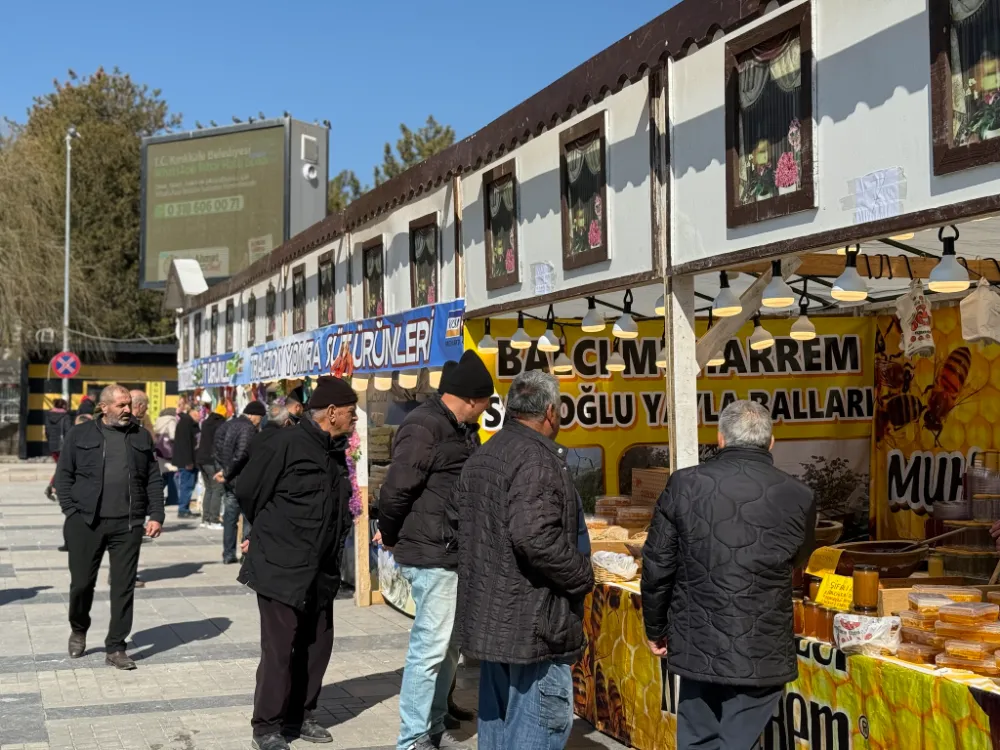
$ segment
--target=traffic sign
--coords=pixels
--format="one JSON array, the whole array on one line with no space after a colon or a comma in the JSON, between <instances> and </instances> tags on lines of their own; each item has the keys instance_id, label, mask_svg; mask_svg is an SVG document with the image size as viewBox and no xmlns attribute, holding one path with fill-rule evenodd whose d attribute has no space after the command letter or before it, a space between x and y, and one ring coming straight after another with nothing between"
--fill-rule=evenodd
<instances>
[{"instance_id":1,"label":"traffic sign","mask_svg":"<svg viewBox=\"0 0 1000 750\"><path fill-rule=\"evenodd\" d=\"M51 361L50 365L56 377L63 379L69 379L74 377L80 372L81 364L79 357L75 353L68 351L63 351L56 355Z\"/></svg>"}]
</instances>

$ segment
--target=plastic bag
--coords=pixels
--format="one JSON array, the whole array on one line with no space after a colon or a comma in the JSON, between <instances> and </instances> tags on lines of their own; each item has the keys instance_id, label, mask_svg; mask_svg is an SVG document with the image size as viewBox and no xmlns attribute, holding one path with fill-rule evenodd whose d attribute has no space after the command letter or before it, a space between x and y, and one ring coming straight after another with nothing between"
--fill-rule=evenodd
<instances>
[{"instance_id":1,"label":"plastic bag","mask_svg":"<svg viewBox=\"0 0 1000 750\"><path fill-rule=\"evenodd\" d=\"M928 357L933 356L935 349L932 331L932 320L930 307L924 295L922 284L919 280L914 280L906 294L898 299L896 309L901 327L900 350L907 357L921 356Z\"/></svg>"},{"instance_id":2,"label":"plastic bag","mask_svg":"<svg viewBox=\"0 0 1000 750\"><path fill-rule=\"evenodd\" d=\"M985 277L981 277L979 282L973 291L964 299L960 303L963 340L970 342L981 341L985 343L995 342L1000 343L1000 295L991 286Z\"/></svg>"},{"instance_id":3,"label":"plastic bag","mask_svg":"<svg viewBox=\"0 0 1000 750\"><path fill-rule=\"evenodd\" d=\"M895 654L901 642L901 622L899 617L870 617L862 615L842 613L834 617L834 641L836 646L846 653L861 653L870 655Z\"/></svg>"},{"instance_id":4,"label":"plastic bag","mask_svg":"<svg viewBox=\"0 0 1000 750\"><path fill-rule=\"evenodd\" d=\"M606 551L597 551L591 557L592 563L601 567L608 571L625 579L630 580L634 579L638 572L638 565L631 555Z\"/></svg>"}]
</instances>

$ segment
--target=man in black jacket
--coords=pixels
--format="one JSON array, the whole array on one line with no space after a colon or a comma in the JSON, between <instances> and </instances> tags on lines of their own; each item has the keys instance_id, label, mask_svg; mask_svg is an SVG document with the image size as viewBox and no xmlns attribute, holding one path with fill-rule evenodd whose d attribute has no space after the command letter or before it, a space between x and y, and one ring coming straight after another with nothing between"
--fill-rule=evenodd
<instances>
[{"instance_id":1,"label":"man in black jacket","mask_svg":"<svg viewBox=\"0 0 1000 750\"><path fill-rule=\"evenodd\" d=\"M217 529L222 529L221 518L222 497L223 489L221 483L215 481L215 476L221 468L215 458L214 447L215 438L219 429L225 422L224 416L212 410L202 422L200 429L200 438L195 455L196 464L204 482L205 490L202 506L202 526Z\"/></svg>"},{"instance_id":2,"label":"man in black jacket","mask_svg":"<svg viewBox=\"0 0 1000 750\"><path fill-rule=\"evenodd\" d=\"M111 620L105 644L108 664L119 669L134 669L135 665L125 652L126 639L132 627L134 590L143 531L152 538L159 536L164 519L162 482L149 433L131 419L131 394L122 385L110 385L101 394L102 416L76 427L68 433L57 468L55 481L59 502L66 517L64 533L68 548L71 579L69 610L70 626L69 653L74 659L82 656L86 648L86 635L91 623L90 612L99 568L105 549L109 551L111 574Z\"/></svg>"},{"instance_id":3,"label":"man in black jacket","mask_svg":"<svg viewBox=\"0 0 1000 750\"><path fill-rule=\"evenodd\" d=\"M249 460L251 442L258 431L266 411L264 404L258 401L252 401L245 407L242 415L226 423L218 429L215 440L215 455L221 468L214 478L223 485L223 564L233 564L237 562L237 535L239 527L240 507L233 489L236 480ZM244 515L243 532L243 542L249 537L251 528L248 519Z\"/></svg>"},{"instance_id":4,"label":"man in black jacket","mask_svg":"<svg viewBox=\"0 0 1000 750\"><path fill-rule=\"evenodd\" d=\"M793 631L792 570L806 561L813 548L816 511L812 491L793 477L772 466L772 422L768 410L754 401L735 401L720 413L718 433L719 454L703 464L674 472L658 502L643 553L642 604L646 634L654 654L666 656L669 672L681 677L677 722L678 750L697 747L751 748L765 729L786 683L797 678L797 659Z\"/></svg>"},{"instance_id":5,"label":"man in black jacket","mask_svg":"<svg viewBox=\"0 0 1000 750\"><path fill-rule=\"evenodd\" d=\"M295 426L275 431L273 437L255 447L253 460L237 479L236 494L245 515L253 524L249 550L238 580L257 592L261 626L261 661L258 669L252 722L254 747L258 750L289 750L283 734L313 742L331 742L333 737L310 716L316 707L333 644L333 602L340 585L340 557L352 523L350 501L352 493L345 453L347 437L355 429L357 396L344 380L322 376L307 406L308 414Z\"/></svg>"},{"instance_id":6,"label":"man in black jacket","mask_svg":"<svg viewBox=\"0 0 1000 750\"><path fill-rule=\"evenodd\" d=\"M177 467L175 478L178 489L178 518L192 518L198 515L190 511L190 501L197 482L196 455L196 448L199 430L198 421L200 416L198 407L192 407L181 412L176 426L173 453L173 462Z\"/></svg>"},{"instance_id":7,"label":"man in black jacket","mask_svg":"<svg viewBox=\"0 0 1000 750\"><path fill-rule=\"evenodd\" d=\"M554 442L560 427L561 400L557 378L537 370L517 375L508 392L504 427L468 460L452 498L459 506L459 629L463 654L482 660L480 670L478 744L480 750L563 747L570 734L573 716L571 665L581 656L584 642L582 618L584 597L595 585L591 563L579 544L579 500L566 463L566 449Z\"/></svg>"},{"instance_id":8,"label":"man in black jacket","mask_svg":"<svg viewBox=\"0 0 1000 750\"><path fill-rule=\"evenodd\" d=\"M475 352L467 351L441 382L441 395L435 394L407 415L394 437L391 464L379 495L379 529L383 544L391 550L404 578L410 583L416 609L400 693L401 727L396 749L465 748L444 729L449 696L458 661L458 644L453 638L458 579L457 538L446 514L448 502L467 459L479 445L478 421L494 392L494 384L487 368Z\"/></svg>"}]
</instances>

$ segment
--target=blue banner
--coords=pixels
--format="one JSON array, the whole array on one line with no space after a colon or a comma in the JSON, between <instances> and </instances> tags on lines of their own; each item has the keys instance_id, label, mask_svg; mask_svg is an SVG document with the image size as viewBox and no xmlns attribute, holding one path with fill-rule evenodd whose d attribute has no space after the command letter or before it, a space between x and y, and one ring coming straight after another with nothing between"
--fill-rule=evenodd
<instances>
[{"instance_id":1,"label":"blue banner","mask_svg":"<svg viewBox=\"0 0 1000 750\"><path fill-rule=\"evenodd\" d=\"M290 336L237 352L201 358L179 368L179 389L183 391L198 388L243 385L332 374L345 377L354 374L390 373L394 371L441 367L447 360L459 360L464 350L463 324L464 300L456 300L353 323L334 325Z\"/></svg>"}]
</instances>

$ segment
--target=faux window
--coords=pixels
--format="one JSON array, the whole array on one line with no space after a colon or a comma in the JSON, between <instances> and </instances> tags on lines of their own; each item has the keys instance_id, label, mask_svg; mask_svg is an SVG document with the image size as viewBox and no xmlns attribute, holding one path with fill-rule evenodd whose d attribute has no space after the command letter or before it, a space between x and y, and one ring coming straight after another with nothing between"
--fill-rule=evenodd
<instances>
[{"instance_id":1,"label":"faux window","mask_svg":"<svg viewBox=\"0 0 1000 750\"><path fill-rule=\"evenodd\" d=\"M193 332L193 356L196 360L201 357L202 320L202 313L199 312L194 315Z\"/></svg>"},{"instance_id":2,"label":"faux window","mask_svg":"<svg viewBox=\"0 0 1000 750\"><path fill-rule=\"evenodd\" d=\"M334 269L331 253L319 259L318 269L319 285L319 319L320 325L334 324L335 320L334 275Z\"/></svg>"},{"instance_id":3,"label":"faux window","mask_svg":"<svg viewBox=\"0 0 1000 750\"><path fill-rule=\"evenodd\" d=\"M218 306L214 304L211 309L209 339L210 337L210 343L209 347L211 356L218 353L218 335L219 319Z\"/></svg>"},{"instance_id":4,"label":"faux window","mask_svg":"<svg viewBox=\"0 0 1000 750\"><path fill-rule=\"evenodd\" d=\"M519 264L517 234L517 206L515 162L511 160L484 175L486 262L486 285L489 290L502 289L519 283Z\"/></svg>"},{"instance_id":5,"label":"faux window","mask_svg":"<svg viewBox=\"0 0 1000 750\"><path fill-rule=\"evenodd\" d=\"M190 319L185 317L181 329L181 360L186 363L190 358L189 344L190 330Z\"/></svg>"},{"instance_id":6,"label":"faux window","mask_svg":"<svg viewBox=\"0 0 1000 750\"><path fill-rule=\"evenodd\" d=\"M225 320L225 352L232 352L234 349L234 336L235 314L235 307L234 300L231 299L226 301Z\"/></svg>"},{"instance_id":7,"label":"faux window","mask_svg":"<svg viewBox=\"0 0 1000 750\"><path fill-rule=\"evenodd\" d=\"M266 341L273 341L276 331L276 304L277 298L276 291L273 284L269 284L266 294L265 303L266 329Z\"/></svg>"},{"instance_id":8,"label":"faux window","mask_svg":"<svg viewBox=\"0 0 1000 750\"><path fill-rule=\"evenodd\" d=\"M804 5L780 16L727 45L728 76L727 99L728 225L739 226L808 209L813 207L811 45L809 6Z\"/></svg>"},{"instance_id":9,"label":"faux window","mask_svg":"<svg viewBox=\"0 0 1000 750\"><path fill-rule=\"evenodd\" d=\"M255 346L257 309L257 301L255 296L251 291L247 304L247 318L246 322L247 328L247 347Z\"/></svg>"},{"instance_id":10,"label":"faux window","mask_svg":"<svg viewBox=\"0 0 1000 750\"><path fill-rule=\"evenodd\" d=\"M293 333L299 333L305 331L306 327L306 278L304 265L301 265L293 270L292 289L292 315Z\"/></svg>"},{"instance_id":11,"label":"faux window","mask_svg":"<svg viewBox=\"0 0 1000 750\"><path fill-rule=\"evenodd\" d=\"M438 297L438 229L434 215L410 223L410 229L411 303L413 307L434 304Z\"/></svg>"},{"instance_id":12,"label":"faux window","mask_svg":"<svg viewBox=\"0 0 1000 750\"><path fill-rule=\"evenodd\" d=\"M933 132L935 174L944 174L1000 160L1000 0L929 0L931 35Z\"/></svg>"},{"instance_id":13,"label":"faux window","mask_svg":"<svg viewBox=\"0 0 1000 750\"><path fill-rule=\"evenodd\" d=\"M604 122L605 112L597 115L560 133L562 190L563 268L569 270L605 261L608 257L607 224L607 168L605 155L606 147Z\"/></svg>"},{"instance_id":14,"label":"faux window","mask_svg":"<svg viewBox=\"0 0 1000 750\"><path fill-rule=\"evenodd\" d=\"M384 307L383 246L380 239L362 248L364 299L364 318L380 317L385 314Z\"/></svg>"}]
</instances>

